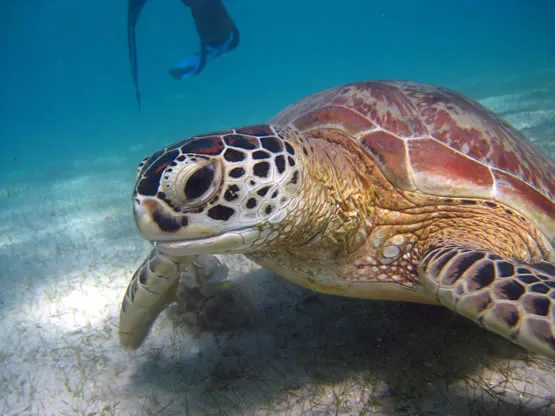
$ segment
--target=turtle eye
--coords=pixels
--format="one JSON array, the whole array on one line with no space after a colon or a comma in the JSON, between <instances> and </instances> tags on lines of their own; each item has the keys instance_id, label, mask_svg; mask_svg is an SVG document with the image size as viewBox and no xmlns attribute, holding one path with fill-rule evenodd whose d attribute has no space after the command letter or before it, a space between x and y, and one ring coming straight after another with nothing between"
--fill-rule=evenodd
<instances>
[{"instance_id":1,"label":"turtle eye","mask_svg":"<svg viewBox=\"0 0 555 416\"><path fill-rule=\"evenodd\" d=\"M213 164L207 164L197 170L189 176L184 185L184 193L188 203L199 204L203 203L207 200L212 197L218 188L218 184L216 180L217 170Z\"/></svg>"}]
</instances>

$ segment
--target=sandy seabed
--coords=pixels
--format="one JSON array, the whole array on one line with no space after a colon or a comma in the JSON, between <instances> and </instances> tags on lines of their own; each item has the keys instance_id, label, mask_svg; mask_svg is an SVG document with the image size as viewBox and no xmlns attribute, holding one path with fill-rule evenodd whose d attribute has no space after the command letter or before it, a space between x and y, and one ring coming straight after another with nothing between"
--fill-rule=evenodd
<instances>
[{"instance_id":1,"label":"sandy seabed","mask_svg":"<svg viewBox=\"0 0 555 416\"><path fill-rule=\"evenodd\" d=\"M5 415L473 415L555 415L555 362L530 354L441 307L347 299L316 294L290 285L240 256L222 257L248 306L252 325L229 330L195 333L184 321L176 304L161 315L144 345L135 352L123 351L117 343L119 305L132 274L150 250L135 231L129 203L136 163L144 156L138 148L121 158L113 156L104 160L74 162L73 167L30 178L13 176L0 186L0 414ZM481 101L537 140L552 157L555 151L555 82L517 94L487 97Z\"/></svg>"}]
</instances>

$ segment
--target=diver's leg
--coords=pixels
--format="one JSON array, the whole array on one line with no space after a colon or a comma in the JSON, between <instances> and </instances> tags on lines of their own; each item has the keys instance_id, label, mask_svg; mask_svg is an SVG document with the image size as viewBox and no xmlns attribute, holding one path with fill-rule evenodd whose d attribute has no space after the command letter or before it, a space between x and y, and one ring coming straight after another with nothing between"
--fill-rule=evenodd
<instances>
[{"instance_id":1,"label":"diver's leg","mask_svg":"<svg viewBox=\"0 0 555 416\"><path fill-rule=\"evenodd\" d=\"M136 39L135 32L137 23L141 12L147 0L128 0L128 17L127 26L129 59L131 67L131 71L136 93L136 99L140 110L141 107L141 100L138 79L138 68L136 48Z\"/></svg>"},{"instance_id":2,"label":"diver's leg","mask_svg":"<svg viewBox=\"0 0 555 416\"><path fill-rule=\"evenodd\" d=\"M201 53L187 57L169 71L171 76L177 79L183 79L198 73L203 69L206 63L225 53L230 51L239 45L239 32L226 9L221 0L182 0L184 4L190 8L201 43Z\"/></svg>"}]
</instances>

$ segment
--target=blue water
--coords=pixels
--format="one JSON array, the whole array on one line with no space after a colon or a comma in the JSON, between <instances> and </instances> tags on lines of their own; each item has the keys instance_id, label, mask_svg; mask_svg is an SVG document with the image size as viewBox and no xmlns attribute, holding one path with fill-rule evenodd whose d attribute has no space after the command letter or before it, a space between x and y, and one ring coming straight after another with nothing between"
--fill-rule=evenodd
<instances>
[{"instance_id":1,"label":"blue water","mask_svg":"<svg viewBox=\"0 0 555 416\"><path fill-rule=\"evenodd\" d=\"M246 414L310 414L309 408L324 414L487 414L552 414L555 379L551 363L527 355L503 339L456 320L449 311L413 305L313 296L278 279L237 257L229 259L230 277L242 281L264 324L229 338L194 337L175 313L165 312L138 354L123 352L118 343L119 306L129 280L150 249L134 228L130 199L138 162L158 149L192 134L263 122L294 101L318 90L361 79L403 79L438 84L458 90L494 109L555 158L555 0L340 0L227 0L226 4L242 36L238 49L209 63L200 75L176 82L167 70L200 47L192 19L179 0L148 0L136 32L143 111L138 111L127 52L127 0L0 0L0 393L0 415L149 414ZM340 413L336 408L348 401L352 407Z\"/></svg>"},{"instance_id":2,"label":"blue water","mask_svg":"<svg viewBox=\"0 0 555 416\"><path fill-rule=\"evenodd\" d=\"M91 2L67 0L2 1L0 5L1 54L0 78L3 82L0 98L0 178L9 173L54 166L62 169L71 161L121 154L140 142L147 153L187 135L232 126L264 121L290 102L314 91L349 81L374 78L407 79L440 84L461 90L479 98L480 91L473 88L475 81L488 86L507 77L524 75L555 66L555 2L548 0L465 0L450 2L442 0L402 1L346 0L342 1L252 0L228 0L226 4L241 33L241 43L237 50L209 64L200 76L178 82L171 78L166 71L186 55L198 50L198 42L190 16L179 0L151 0L142 13L137 32L140 80L143 97L143 111L139 112L135 103L127 53L126 30L126 1L103 0Z\"/></svg>"}]
</instances>

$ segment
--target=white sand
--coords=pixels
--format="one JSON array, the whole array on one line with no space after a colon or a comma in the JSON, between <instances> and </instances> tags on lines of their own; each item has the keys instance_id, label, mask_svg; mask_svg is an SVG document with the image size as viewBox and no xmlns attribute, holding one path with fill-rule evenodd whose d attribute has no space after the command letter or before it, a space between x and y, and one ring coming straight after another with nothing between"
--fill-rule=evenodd
<instances>
[{"instance_id":1,"label":"white sand","mask_svg":"<svg viewBox=\"0 0 555 416\"><path fill-rule=\"evenodd\" d=\"M457 415L555 415L555 385L554 362L529 354L440 307L341 299L313 294L289 285L238 256L226 258L233 279L240 283L253 306L255 326L232 331L194 335L183 322L175 307L162 314L143 347L134 353L120 350L117 338L119 305L130 277L149 249L136 233L131 215L129 195L133 186L135 166L143 157L135 154L123 159L76 163L69 171L46 174L44 180L23 181L16 179L0 186L0 415L221 415L230 414L339 415L380 414ZM506 114L509 120L541 140L544 128L553 128L555 106L553 100L536 108L520 96L487 97L483 103Z\"/></svg>"}]
</instances>

